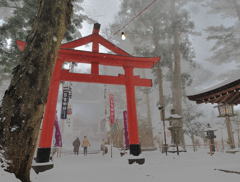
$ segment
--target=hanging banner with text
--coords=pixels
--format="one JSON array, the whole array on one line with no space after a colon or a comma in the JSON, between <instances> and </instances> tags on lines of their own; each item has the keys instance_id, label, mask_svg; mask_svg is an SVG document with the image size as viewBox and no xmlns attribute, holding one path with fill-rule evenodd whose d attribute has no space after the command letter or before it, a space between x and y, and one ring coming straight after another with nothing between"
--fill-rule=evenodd
<instances>
[{"instance_id":1,"label":"hanging banner with text","mask_svg":"<svg viewBox=\"0 0 240 182\"><path fill-rule=\"evenodd\" d=\"M110 119L109 117L110 121L111 126L114 122L115 118L114 100L114 98L113 94L109 94L109 98L110 108Z\"/></svg>"},{"instance_id":2,"label":"hanging banner with text","mask_svg":"<svg viewBox=\"0 0 240 182\"><path fill-rule=\"evenodd\" d=\"M63 93L62 100L61 115L61 119L67 119L67 113L69 98L69 87L63 87Z\"/></svg>"}]
</instances>

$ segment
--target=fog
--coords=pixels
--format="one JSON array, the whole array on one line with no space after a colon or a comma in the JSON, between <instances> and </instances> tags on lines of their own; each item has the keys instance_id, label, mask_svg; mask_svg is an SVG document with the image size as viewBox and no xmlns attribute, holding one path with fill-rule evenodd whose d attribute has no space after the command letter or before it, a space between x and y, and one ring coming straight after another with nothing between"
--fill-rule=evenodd
<instances>
[{"instance_id":1,"label":"fog","mask_svg":"<svg viewBox=\"0 0 240 182\"><path fill-rule=\"evenodd\" d=\"M212 14L208 14L209 9L195 4L191 4L187 7L190 11L192 20L195 22L195 31L201 33L198 35L191 35L190 37L196 56L195 61L198 63L211 73L211 77L208 79L200 82L193 80L193 86L189 91L189 93L198 92L217 84L221 83L222 78L218 79L219 75L226 73L233 69L237 65L233 63L218 65L207 60L211 57L211 48L215 41L206 41L207 34L204 30L209 26L214 25L224 24L229 26L233 23L231 19L223 19L220 16ZM105 118L104 111L105 107L109 107L104 100L103 85L82 83L74 83L73 90L73 97L72 102L73 112L71 124L74 129L69 130L68 137L73 138L76 136L82 136L86 134L95 140L100 141L100 138L105 136L99 134L96 138L96 132L100 121ZM100 33L104 36L105 30L109 28L109 24L113 22L114 18L117 14L119 7L121 1L115 0L92 0L83 2L85 14L97 22L101 24L101 29ZM153 91L150 96L151 98L152 120L155 133L161 130L159 114L156 105L156 96L158 99L158 92L156 88L153 88ZM223 122L223 120L216 118L217 112L212 105L209 104L205 105L199 105L199 107L206 111L204 122L209 122L218 121ZM93 25L85 22L81 32L83 36L85 36L91 33ZM145 110L143 106L138 107L140 114L144 115ZM120 115L122 111L117 111L116 115ZM117 86L112 86L108 88L117 88ZM149 73L148 76L153 77ZM197 77L202 76L198 74ZM86 50L88 49L91 47L87 47ZM104 52L104 49L100 50ZM137 19L133 21L138 21Z\"/></svg>"},{"instance_id":2,"label":"fog","mask_svg":"<svg viewBox=\"0 0 240 182\"><path fill-rule=\"evenodd\" d=\"M72 98L70 102L72 109L72 115L70 115L69 121L60 121L64 141L63 145L67 147L72 147L72 141L77 135L81 138L86 135L90 138L90 142L94 143L93 146L97 148L101 140L106 137L101 130L101 121L105 118L108 122L109 113L105 114L105 110L109 110L108 100L104 100L104 88L108 88L108 93L114 92L117 90L122 93L124 99L125 97L125 91L123 87L113 86L105 86L100 84L78 83L72 83ZM214 41L206 41L207 34L204 30L211 25L224 25L231 26L234 21L230 18L222 18L221 16L213 14L208 14L209 9L198 4L191 4L186 7L190 12L191 17L195 24L195 30L193 31L200 33L197 35L191 35L190 37L196 56L194 61L202 66L208 74L196 73L193 79L192 87L188 88L188 94L192 93L196 93L220 83L225 80L230 79L227 74L224 76L220 76L236 68L236 63L217 64L210 61L209 60L212 55L211 49L214 44ZM90 18L101 24L101 29L100 34L107 38L106 31L117 15L121 1L117 0L85 0L83 4L84 13ZM152 120L154 129L154 133L158 133L161 129L160 115L156 105L158 101L158 92L157 87L152 87L150 95ZM216 118L218 112L212 107L214 106L209 104L207 105L199 105L199 106L205 114L205 118L200 118L206 122L211 122L218 121L223 122L222 119ZM122 119L122 114L123 110L126 110L126 100L123 99L121 105L119 100L115 100L116 112L115 114L118 119ZM85 21L81 30L81 34L84 36L91 34L93 25L86 21ZM142 99L141 104L137 106L138 116L146 117L146 107L144 104L144 99ZM58 111L58 117L60 117L62 94L62 86L60 86L57 109ZM0 8L0 19L9 16L10 12ZM130 44L126 41L120 45L124 49L125 47L129 49ZM89 68L89 64L81 67L82 71L87 71ZM148 78L154 78L150 70L146 73ZM117 74L121 72L121 70L111 70L112 73ZM86 46L83 50L90 50L91 46ZM101 47L101 52L106 52L108 51ZM3 87L1 88L1 94L5 93ZM121 35L108 35L108 37L119 36ZM104 73L104 68L100 70ZM115 31L119 30L118 26ZM81 69L79 65L77 69ZM170 114L168 110L166 114ZM138 22L138 19L133 20ZM127 30L128 26L124 29Z\"/></svg>"}]
</instances>

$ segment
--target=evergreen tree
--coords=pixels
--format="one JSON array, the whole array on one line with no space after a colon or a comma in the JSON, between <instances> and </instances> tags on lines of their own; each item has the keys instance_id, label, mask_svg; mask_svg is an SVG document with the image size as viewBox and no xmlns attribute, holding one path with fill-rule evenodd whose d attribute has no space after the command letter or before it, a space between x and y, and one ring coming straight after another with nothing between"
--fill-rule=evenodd
<instances>
[{"instance_id":1,"label":"evergreen tree","mask_svg":"<svg viewBox=\"0 0 240 182\"><path fill-rule=\"evenodd\" d=\"M54 68L58 50L67 28L70 23L72 12L72 5L71 0L39 0L37 4L38 8L31 30L27 38L27 46L23 54L19 60L19 65L14 68L12 79L9 87L5 93L2 103L0 113L0 161L5 168L5 170L15 174L22 182L30 182L30 171L34 153L36 147L38 134L39 132L45 105L46 104L50 78Z\"/></svg>"},{"instance_id":2,"label":"evergreen tree","mask_svg":"<svg viewBox=\"0 0 240 182\"><path fill-rule=\"evenodd\" d=\"M17 49L15 42L17 40L25 40L31 29L33 21L36 16L37 8L37 0L1 0L0 4L0 8L5 10L5 12L9 15L4 17L2 26L1 24L0 27L0 83L2 80L9 79L12 68L18 64L19 57L21 53ZM68 30L65 34L65 41L69 41L77 37L77 38L81 37L80 29L82 28L82 21L88 17L82 14L83 9L80 6L83 0L74 0L74 13L72 17L72 24L68 26Z\"/></svg>"},{"instance_id":3,"label":"evergreen tree","mask_svg":"<svg viewBox=\"0 0 240 182\"><path fill-rule=\"evenodd\" d=\"M188 35L192 32L194 25L189 19L189 15L185 7L187 0L182 1L168 0L158 0L150 7L127 26L124 31L127 37L127 43L123 44L126 48L129 44L134 47L134 50L130 50L132 54L146 56L161 56L161 63L155 67L153 71L157 79L156 81L159 85L159 91L160 99L159 103L163 106L167 107L168 103L165 102L171 100L163 97L172 97L173 108L174 108L177 114L182 115L182 102L183 88L182 81L183 77L190 78L188 73L183 73L181 66L184 62L193 63L192 61L194 57L190 41L188 39ZM122 0L121 9L119 13L118 20L111 28L116 30L116 27L120 27L130 20L130 18L136 16L142 9L142 8L147 6L151 1L137 0ZM165 92L163 95L163 77L165 81L172 81L171 88L172 94L170 95ZM184 144L183 134L182 134L181 140Z\"/></svg>"},{"instance_id":4,"label":"evergreen tree","mask_svg":"<svg viewBox=\"0 0 240 182\"><path fill-rule=\"evenodd\" d=\"M185 106L183 110L184 124L184 129L186 134L190 137L192 141L193 151L196 151L195 140L195 136L199 136L202 137L204 129L204 124L198 120L202 115L202 113L198 111L197 110L196 105L194 105L185 99Z\"/></svg>"},{"instance_id":5,"label":"evergreen tree","mask_svg":"<svg viewBox=\"0 0 240 182\"><path fill-rule=\"evenodd\" d=\"M223 23L223 24L216 26L212 26L208 27L206 31L209 33L208 38L208 40L214 40L215 42L214 46L212 47L213 55L209 60L219 63L225 63L234 62L238 63L238 62L240 58L240 33L239 35L240 29L240 2L237 0L207 0L206 5L206 6L210 7L210 13L214 13L215 14L220 15L223 20L227 21L227 20L232 22L232 25L227 25Z\"/></svg>"}]
</instances>

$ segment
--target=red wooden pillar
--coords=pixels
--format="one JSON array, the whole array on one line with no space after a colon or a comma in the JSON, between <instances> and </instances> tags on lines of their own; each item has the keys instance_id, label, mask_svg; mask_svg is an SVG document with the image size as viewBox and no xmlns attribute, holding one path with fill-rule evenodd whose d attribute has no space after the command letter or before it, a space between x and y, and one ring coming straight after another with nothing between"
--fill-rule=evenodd
<instances>
[{"instance_id":1,"label":"red wooden pillar","mask_svg":"<svg viewBox=\"0 0 240 182\"><path fill-rule=\"evenodd\" d=\"M126 90L127 102L128 126L129 145L130 153L131 154L135 156L138 156L141 152L141 148L139 143L138 130L137 114L135 98L135 87L133 81L133 67L124 67L126 79L126 86L125 84Z\"/></svg>"},{"instance_id":2,"label":"red wooden pillar","mask_svg":"<svg viewBox=\"0 0 240 182\"><path fill-rule=\"evenodd\" d=\"M42 124L42 128L40 136L39 147L37 151L37 155L36 162L42 163L44 162L48 162L50 158L51 147L52 141L53 132L54 124L56 113L56 108L58 96L59 87L60 79L60 72L62 68L62 62L59 58L56 62L52 76L49 88L47 102L45 109L45 111Z\"/></svg>"}]
</instances>

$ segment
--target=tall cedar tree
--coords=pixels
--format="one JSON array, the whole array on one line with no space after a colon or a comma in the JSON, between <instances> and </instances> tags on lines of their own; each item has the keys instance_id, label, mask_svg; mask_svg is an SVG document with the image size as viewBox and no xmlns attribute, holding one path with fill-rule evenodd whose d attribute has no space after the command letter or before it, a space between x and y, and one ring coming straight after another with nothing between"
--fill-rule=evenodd
<instances>
[{"instance_id":1,"label":"tall cedar tree","mask_svg":"<svg viewBox=\"0 0 240 182\"><path fill-rule=\"evenodd\" d=\"M211 0L205 0L207 1L206 6L211 8L210 9L210 13L221 15L221 18L223 18L224 22L230 21L232 23L229 25L223 24L216 26L209 26L206 30L208 33L208 40L214 40L215 42L213 47L212 48L213 56L209 58L209 61L213 61L216 63L225 63L234 62L238 64L239 63L240 53L239 49L240 43L240 38L239 34L240 30L240 1L236 0L217 0L219 1ZM238 68L236 71L238 75Z\"/></svg>"},{"instance_id":2,"label":"tall cedar tree","mask_svg":"<svg viewBox=\"0 0 240 182\"><path fill-rule=\"evenodd\" d=\"M182 115L182 101L184 85L183 84L183 79L192 79L188 73L183 73L181 66L181 62L186 62L193 67L192 61L194 56L192 51L191 44L188 39L188 35L193 31L194 24L190 20L188 12L184 7L191 0L158 0L133 21L125 28L123 30L126 34L128 42L123 46L128 47L127 43L132 45L134 48L133 54L148 56L161 56L161 63L155 67L154 72L156 76L156 81L159 86L159 104L167 107L170 99L166 99L170 95L167 93L163 94L163 90L164 81L172 81L172 99L173 107L178 115ZM133 17L137 14L152 1L140 0L122 0L121 9L117 18L117 21L111 26L116 32L116 27L122 27L119 25L129 21L129 17ZM183 130L181 133L181 142L184 146ZM167 73L162 71L164 67L168 67L169 71ZM162 119L164 114L160 114Z\"/></svg>"},{"instance_id":3,"label":"tall cedar tree","mask_svg":"<svg viewBox=\"0 0 240 182\"><path fill-rule=\"evenodd\" d=\"M6 171L12 172L23 182L30 182L30 170L40 126L44 110L44 105L46 104L49 85L56 59L58 50L66 30L66 28L70 23L72 12L72 0L38 0L38 11L31 31L27 39L27 46L19 62L20 64L16 66L13 72L13 76L9 87L6 91L3 99L0 113L1 117L0 124L0 152L2 164L6 166Z\"/></svg>"}]
</instances>

